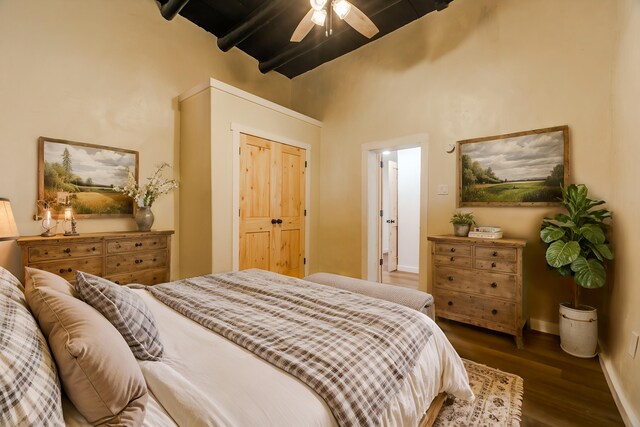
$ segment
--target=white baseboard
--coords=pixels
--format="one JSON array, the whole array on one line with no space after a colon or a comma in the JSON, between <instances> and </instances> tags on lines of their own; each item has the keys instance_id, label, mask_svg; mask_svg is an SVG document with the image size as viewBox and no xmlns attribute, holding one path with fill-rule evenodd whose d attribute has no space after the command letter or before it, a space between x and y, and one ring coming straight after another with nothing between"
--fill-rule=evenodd
<instances>
[{"instance_id":1,"label":"white baseboard","mask_svg":"<svg viewBox=\"0 0 640 427\"><path fill-rule=\"evenodd\" d=\"M615 374L608 357L600 353L599 358L600 364L606 380L620 414L624 422L627 427L636 427L640 426L640 414L634 414L634 408L629 400L628 400L621 387L618 378Z\"/></svg>"},{"instance_id":2,"label":"white baseboard","mask_svg":"<svg viewBox=\"0 0 640 427\"><path fill-rule=\"evenodd\" d=\"M530 328L534 330L555 335L559 335L559 325L556 323L545 321L539 319L529 318L529 324Z\"/></svg>"},{"instance_id":3,"label":"white baseboard","mask_svg":"<svg viewBox=\"0 0 640 427\"><path fill-rule=\"evenodd\" d=\"M418 274L419 272L419 268L415 267L398 265L397 268L398 271L405 272L414 273Z\"/></svg>"}]
</instances>

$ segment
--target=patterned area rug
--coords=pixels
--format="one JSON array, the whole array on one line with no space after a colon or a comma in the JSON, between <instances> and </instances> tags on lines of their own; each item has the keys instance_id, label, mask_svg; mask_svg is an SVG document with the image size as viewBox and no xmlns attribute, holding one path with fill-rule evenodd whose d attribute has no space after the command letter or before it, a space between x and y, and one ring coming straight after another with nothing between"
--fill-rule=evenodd
<instances>
[{"instance_id":1,"label":"patterned area rug","mask_svg":"<svg viewBox=\"0 0 640 427\"><path fill-rule=\"evenodd\" d=\"M443 406L433 427L473 427L496 426L515 427L520 425L523 390L523 379L516 375L503 372L493 368L463 359L469 378L471 387L476 397L474 402L464 402L457 399L451 404Z\"/></svg>"}]
</instances>

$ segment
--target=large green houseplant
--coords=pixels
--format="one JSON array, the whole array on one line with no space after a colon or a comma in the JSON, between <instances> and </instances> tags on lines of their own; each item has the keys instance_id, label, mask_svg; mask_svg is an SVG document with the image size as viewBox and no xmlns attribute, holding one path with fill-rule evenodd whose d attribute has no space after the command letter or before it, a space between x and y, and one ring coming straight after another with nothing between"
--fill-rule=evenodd
<instances>
[{"instance_id":1,"label":"large green houseplant","mask_svg":"<svg viewBox=\"0 0 640 427\"><path fill-rule=\"evenodd\" d=\"M606 202L588 198L588 188L582 184L561 188L563 197L561 203L567 212L557 214L553 219L545 218L542 223L540 237L548 246L545 254L548 265L554 268L561 276L573 276L574 293L572 304L560 304L560 328L562 345L565 351L583 357L589 357L595 354L597 339L597 316L595 308L579 305L580 288L602 288L606 282L606 274L605 261L615 258L607 240L608 221L611 217L611 211L599 207ZM583 317L592 323L590 335L596 334L592 344L593 350L568 350L564 344L563 329L563 321L583 321L578 317ZM565 327L568 332L579 329L580 323ZM585 312L593 311L593 315ZM574 314L565 314L570 311ZM569 337L568 342L573 338Z\"/></svg>"}]
</instances>

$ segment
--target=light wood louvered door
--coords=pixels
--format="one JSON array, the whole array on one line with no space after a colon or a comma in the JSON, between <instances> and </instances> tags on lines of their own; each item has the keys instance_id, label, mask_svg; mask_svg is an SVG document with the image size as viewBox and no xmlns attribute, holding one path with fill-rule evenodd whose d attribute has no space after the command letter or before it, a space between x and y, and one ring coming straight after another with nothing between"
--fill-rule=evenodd
<instances>
[{"instance_id":1,"label":"light wood louvered door","mask_svg":"<svg viewBox=\"0 0 640 427\"><path fill-rule=\"evenodd\" d=\"M304 277L305 201L306 181L305 150L250 135L241 134L240 143L240 247L239 265L240 269L259 268L297 277Z\"/></svg>"}]
</instances>

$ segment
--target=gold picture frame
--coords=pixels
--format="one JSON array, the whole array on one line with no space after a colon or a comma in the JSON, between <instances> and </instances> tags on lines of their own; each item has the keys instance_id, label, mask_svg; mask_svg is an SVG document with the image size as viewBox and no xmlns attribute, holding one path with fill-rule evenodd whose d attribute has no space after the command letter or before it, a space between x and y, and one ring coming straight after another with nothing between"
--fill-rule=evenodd
<instances>
[{"instance_id":1,"label":"gold picture frame","mask_svg":"<svg viewBox=\"0 0 640 427\"><path fill-rule=\"evenodd\" d=\"M106 218L129 217L133 216L133 199L112 189L116 186L124 186L129 172L132 168L138 182L139 164L139 153L136 151L45 137L39 137L38 142L38 198L40 209L43 203L53 207L53 217L59 217L62 213L62 206L72 206L76 218Z\"/></svg>"},{"instance_id":2,"label":"gold picture frame","mask_svg":"<svg viewBox=\"0 0 640 427\"><path fill-rule=\"evenodd\" d=\"M457 141L457 207L493 207L512 206L516 207L557 206L562 195L560 187L568 184L569 176L569 129L567 125L473 139Z\"/></svg>"}]
</instances>

